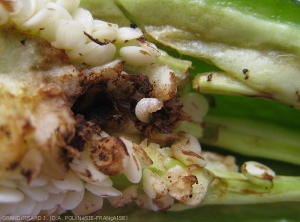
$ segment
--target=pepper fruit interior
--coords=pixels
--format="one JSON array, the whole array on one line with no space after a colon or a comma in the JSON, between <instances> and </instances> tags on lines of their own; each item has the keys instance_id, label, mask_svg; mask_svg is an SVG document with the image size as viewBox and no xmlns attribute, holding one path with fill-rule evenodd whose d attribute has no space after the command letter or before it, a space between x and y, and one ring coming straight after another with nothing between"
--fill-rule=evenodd
<instances>
[{"instance_id":1,"label":"pepper fruit interior","mask_svg":"<svg viewBox=\"0 0 300 222\"><path fill-rule=\"evenodd\" d=\"M299 6L297 2L278 1L274 2L260 1L260 7L243 0L237 3L213 1L127 1L44 1L25 0L21 1L0 1L1 45L1 124L0 191L0 216L41 216L45 217L63 215L128 215L130 220L146 215L159 220L185 220L189 216L176 211L189 210L197 213L189 218L206 218L211 211L221 212L209 219L227 216L229 222L233 217L249 221L281 219L297 221L300 196L299 161L299 95L298 91L299 55ZM256 216L247 216L252 211L259 212ZM279 208L278 212L268 211L268 207L272 209Z\"/></svg>"}]
</instances>

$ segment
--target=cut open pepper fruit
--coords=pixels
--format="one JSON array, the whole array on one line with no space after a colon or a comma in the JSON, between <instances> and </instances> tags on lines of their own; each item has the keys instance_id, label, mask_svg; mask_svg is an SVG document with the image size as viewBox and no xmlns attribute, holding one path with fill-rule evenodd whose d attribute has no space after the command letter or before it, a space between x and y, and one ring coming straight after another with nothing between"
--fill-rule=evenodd
<instances>
[{"instance_id":1,"label":"cut open pepper fruit","mask_svg":"<svg viewBox=\"0 0 300 222\"><path fill-rule=\"evenodd\" d=\"M300 33L300 7L298 1L261 1L255 4L247 1L133 1L129 0L117 1L67 0L49 1L25 0L21 1L0 1L1 87L0 126L1 150L4 155L0 159L0 214L3 220L27 216L24 220L67 219L88 215L101 216L99 220L139 220L140 216L159 221L214 221L218 220L227 221L299 221L300 181L299 169L300 145L299 129L300 121L300 77L300 41L298 37Z\"/></svg>"}]
</instances>

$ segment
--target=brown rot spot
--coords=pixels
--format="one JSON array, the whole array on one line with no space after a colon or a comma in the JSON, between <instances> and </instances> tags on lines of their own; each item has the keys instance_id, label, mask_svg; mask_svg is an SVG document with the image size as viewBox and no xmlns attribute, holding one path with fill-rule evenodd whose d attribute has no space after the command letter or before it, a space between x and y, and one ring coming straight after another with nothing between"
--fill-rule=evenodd
<instances>
[{"instance_id":1,"label":"brown rot spot","mask_svg":"<svg viewBox=\"0 0 300 222\"><path fill-rule=\"evenodd\" d=\"M38 29L41 31L45 29L43 26L42 28Z\"/></svg>"},{"instance_id":2,"label":"brown rot spot","mask_svg":"<svg viewBox=\"0 0 300 222\"><path fill-rule=\"evenodd\" d=\"M207 81L212 81L213 74L212 73L207 76Z\"/></svg>"},{"instance_id":3,"label":"brown rot spot","mask_svg":"<svg viewBox=\"0 0 300 222\"><path fill-rule=\"evenodd\" d=\"M135 29L137 28L137 25L135 23L131 23L130 26L130 28Z\"/></svg>"},{"instance_id":4,"label":"brown rot spot","mask_svg":"<svg viewBox=\"0 0 300 222\"><path fill-rule=\"evenodd\" d=\"M249 76L250 73L248 69L243 69L242 71L245 76L245 80L246 80L250 77Z\"/></svg>"}]
</instances>

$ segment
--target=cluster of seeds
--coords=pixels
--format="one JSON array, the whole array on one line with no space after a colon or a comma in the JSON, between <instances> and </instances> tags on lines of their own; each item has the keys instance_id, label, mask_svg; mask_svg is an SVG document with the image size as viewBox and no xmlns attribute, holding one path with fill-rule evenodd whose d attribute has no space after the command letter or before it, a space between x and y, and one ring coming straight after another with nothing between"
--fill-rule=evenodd
<instances>
[{"instance_id":1,"label":"cluster of seeds","mask_svg":"<svg viewBox=\"0 0 300 222\"><path fill-rule=\"evenodd\" d=\"M203 172L198 171L207 164L201 154L201 148L196 138L188 134L184 134L169 148L162 149L156 144L149 144L145 141L140 145L122 137L112 137L103 131L98 135L93 135L91 141L86 142L85 147L80 159L74 159L70 164L70 170L64 180L55 180L41 175L36 179L29 181L21 174L21 168L16 169L5 178L0 180L0 216L12 215L17 216L28 215L32 216L39 215L47 216L52 215L59 215L70 209L74 215L86 215L94 213L101 209L105 197L115 207L121 207L134 200L141 207L157 211L170 208L176 200L189 205L197 205L204 197L211 178L203 176ZM110 176L124 174L132 184L122 191L113 187ZM188 167L179 166L171 167L166 167L165 162L172 156L186 164ZM147 169L152 165L161 170L162 174L158 174ZM35 152L27 152L27 157L32 159L37 157ZM142 185L142 192L137 189ZM101 159L101 155L106 158Z\"/></svg>"},{"instance_id":2,"label":"cluster of seeds","mask_svg":"<svg viewBox=\"0 0 300 222\"><path fill-rule=\"evenodd\" d=\"M118 25L99 20L94 19L90 12L82 8L78 8L80 0L58 0L54 1L34 0L23 0L21 1L7 1L0 2L0 25L11 21L18 26L21 30L33 32L50 42L52 46L66 51L72 61L86 64L92 66L96 66L104 64L113 60L113 59L120 58L129 64L139 66L148 65L155 62L160 53L154 44L146 41L141 30L135 26L127 27L118 27Z\"/></svg>"}]
</instances>

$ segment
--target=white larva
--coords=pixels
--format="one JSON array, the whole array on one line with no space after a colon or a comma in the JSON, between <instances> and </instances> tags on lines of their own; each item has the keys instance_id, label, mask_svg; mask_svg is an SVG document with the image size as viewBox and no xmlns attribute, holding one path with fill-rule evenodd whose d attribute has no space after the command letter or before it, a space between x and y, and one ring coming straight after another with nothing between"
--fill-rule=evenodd
<instances>
[{"instance_id":1,"label":"white larva","mask_svg":"<svg viewBox=\"0 0 300 222\"><path fill-rule=\"evenodd\" d=\"M156 98L142 98L137 104L135 108L135 113L138 119L143 122L148 123L149 123L151 113L155 112L159 110L163 107L163 102L160 100Z\"/></svg>"}]
</instances>

